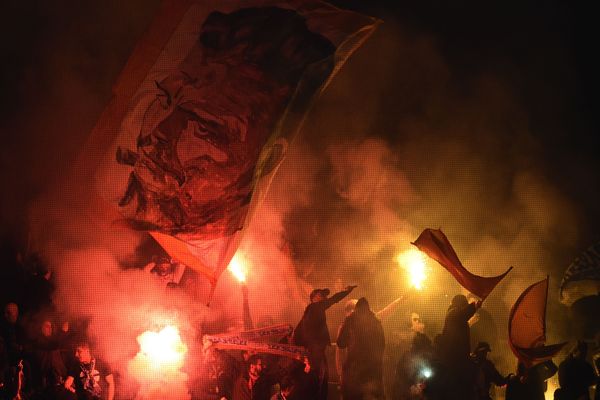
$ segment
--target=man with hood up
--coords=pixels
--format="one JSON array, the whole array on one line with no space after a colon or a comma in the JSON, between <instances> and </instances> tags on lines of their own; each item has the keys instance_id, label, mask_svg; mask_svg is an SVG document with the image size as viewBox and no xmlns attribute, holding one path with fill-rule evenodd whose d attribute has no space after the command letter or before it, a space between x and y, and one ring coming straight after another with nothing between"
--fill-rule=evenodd
<instances>
[{"instance_id":1,"label":"man with hood up","mask_svg":"<svg viewBox=\"0 0 600 400\"><path fill-rule=\"evenodd\" d=\"M347 348L347 358L343 368L342 392L344 400L383 399L382 364L385 345L384 333L381 323L370 309L367 299L363 297L358 300L354 311L344 321L337 339L337 345L341 348Z\"/></svg>"},{"instance_id":2,"label":"man with hood up","mask_svg":"<svg viewBox=\"0 0 600 400\"><path fill-rule=\"evenodd\" d=\"M468 322L469 320L481 306L481 301L470 303L464 295L460 294L453 297L451 304L446 315L442 333L436 341L437 352L440 360L448 372L448 382L447 393L451 399L471 399L475 397L473 368L470 359L470 328Z\"/></svg>"}]
</instances>

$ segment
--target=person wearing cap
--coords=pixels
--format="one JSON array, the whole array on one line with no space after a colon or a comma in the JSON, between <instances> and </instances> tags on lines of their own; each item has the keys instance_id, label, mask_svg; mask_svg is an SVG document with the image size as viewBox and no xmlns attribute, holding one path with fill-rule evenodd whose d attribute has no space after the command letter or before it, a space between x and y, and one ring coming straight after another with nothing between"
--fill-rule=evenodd
<instances>
[{"instance_id":1,"label":"person wearing cap","mask_svg":"<svg viewBox=\"0 0 600 400\"><path fill-rule=\"evenodd\" d=\"M328 383L328 370L327 361L325 355L325 350L331 341L327 325L325 312L330 307L349 295L356 286L347 286L345 290L339 292L329 297L330 292L329 289L315 289L310 294L310 303L306 308L302 318L295 329L293 338L295 344L306 347L308 352L308 356L311 367L311 374L316 375L316 380L314 400L318 400L327 399Z\"/></svg>"},{"instance_id":2,"label":"person wearing cap","mask_svg":"<svg viewBox=\"0 0 600 400\"><path fill-rule=\"evenodd\" d=\"M348 349L347 358L343 366L342 393L344 400L384 399L382 375L382 366L385 343L383 328L381 323L370 309L367 299L363 297L357 301L354 311L344 320L337 339L337 347Z\"/></svg>"},{"instance_id":3,"label":"person wearing cap","mask_svg":"<svg viewBox=\"0 0 600 400\"><path fill-rule=\"evenodd\" d=\"M166 256L162 255L155 255L150 263L149 263L144 267L144 271L152 274L158 278L158 279L164 287L177 287L181 281L186 268L184 264L178 263Z\"/></svg>"},{"instance_id":4,"label":"person wearing cap","mask_svg":"<svg viewBox=\"0 0 600 400\"><path fill-rule=\"evenodd\" d=\"M487 358L487 354L491 351L490 345L486 342L479 342L476 346L471 355L471 360L475 366L476 400L491 400L490 393L491 384L493 383L497 386L505 386L509 381L511 374L505 377L500 374L493 363Z\"/></svg>"}]
</instances>

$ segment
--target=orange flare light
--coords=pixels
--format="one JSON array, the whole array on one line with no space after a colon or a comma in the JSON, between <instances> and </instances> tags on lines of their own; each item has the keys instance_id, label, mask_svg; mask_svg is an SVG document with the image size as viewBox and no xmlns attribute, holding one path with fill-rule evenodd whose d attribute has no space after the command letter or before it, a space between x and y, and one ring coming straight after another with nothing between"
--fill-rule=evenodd
<instances>
[{"instance_id":1,"label":"orange flare light","mask_svg":"<svg viewBox=\"0 0 600 400\"><path fill-rule=\"evenodd\" d=\"M169 325L158 332L154 331L146 331L137 337L140 349L136 355L128 364L128 373L140 383L136 398L140 400L189 399L187 383L188 379L187 374L181 371L187 351L187 347L182 341L177 327Z\"/></svg>"},{"instance_id":2,"label":"orange flare light","mask_svg":"<svg viewBox=\"0 0 600 400\"><path fill-rule=\"evenodd\" d=\"M240 283L245 283L246 279L247 269L247 261L245 257L238 252L237 252L232 259L229 264L227 269L231 272Z\"/></svg>"},{"instance_id":3,"label":"orange flare light","mask_svg":"<svg viewBox=\"0 0 600 400\"><path fill-rule=\"evenodd\" d=\"M184 357L187 352L187 346L181 340L178 329L173 326L167 326L159 332L147 331L138 336L137 340L140 346L140 352L148 361L149 366L154 369L172 369L177 370L183 365Z\"/></svg>"},{"instance_id":4,"label":"orange flare light","mask_svg":"<svg viewBox=\"0 0 600 400\"><path fill-rule=\"evenodd\" d=\"M396 261L399 265L402 268L407 272L410 281L410 285L414 287L418 290L421 290L426 277L426 260L423 253L418 250L410 249L401 253L396 257Z\"/></svg>"}]
</instances>

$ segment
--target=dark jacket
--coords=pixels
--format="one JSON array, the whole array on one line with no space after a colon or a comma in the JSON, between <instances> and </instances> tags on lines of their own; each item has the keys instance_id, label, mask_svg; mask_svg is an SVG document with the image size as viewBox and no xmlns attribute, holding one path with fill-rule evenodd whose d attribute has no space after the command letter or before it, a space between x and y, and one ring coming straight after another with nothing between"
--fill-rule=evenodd
<instances>
[{"instance_id":1,"label":"dark jacket","mask_svg":"<svg viewBox=\"0 0 600 400\"><path fill-rule=\"evenodd\" d=\"M347 357L343 367L342 391L344 399L350 400L369 399L383 399L382 368L383 354L385 347L385 341L383 329L381 323L368 308L361 308L357 306L356 310L346 318L340 330L337 340L338 347L348 349Z\"/></svg>"},{"instance_id":2,"label":"dark jacket","mask_svg":"<svg viewBox=\"0 0 600 400\"><path fill-rule=\"evenodd\" d=\"M491 400L490 393L490 388L492 383L499 387L507 384L510 378L506 377L503 377L498 371L493 363L487 359L479 359L475 357L471 357L475 367L475 379L477 394L477 400Z\"/></svg>"},{"instance_id":3,"label":"dark jacket","mask_svg":"<svg viewBox=\"0 0 600 400\"><path fill-rule=\"evenodd\" d=\"M508 400L545 400L546 381L556 373L557 369L556 365L550 360L536 365L526 370L525 374L522 376L515 376L508 382L505 399Z\"/></svg>"},{"instance_id":4,"label":"dark jacket","mask_svg":"<svg viewBox=\"0 0 600 400\"><path fill-rule=\"evenodd\" d=\"M470 329L467 321L473 316L476 310L475 304L468 304L460 307L451 307L446 316L443 330L440 339L440 349L438 349L441 360L448 365L454 365L468 360L470 353Z\"/></svg>"},{"instance_id":5,"label":"dark jacket","mask_svg":"<svg viewBox=\"0 0 600 400\"><path fill-rule=\"evenodd\" d=\"M303 317L296 327L294 334L294 343L301 346L304 346L310 349L318 349L323 352L325 348L331 341L326 321L326 316L325 311L330 307L344 298L350 293L350 290L345 290L335 294L328 298L319 302L311 303L306 307Z\"/></svg>"},{"instance_id":6,"label":"dark jacket","mask_svg":"<svg viewBox=\"0 0 600 400\"><path fill-rule=\"evenodd\" d=\"M348 351L344 369L349 369L364 368L369 374L380 374L385 346L385 340L382 325L373 312L368 310L357 310L347 317L344 321L337 339L337 344L339 348L347 348Z\"/></svg>"},{"instance_id":7,"label":"dark jacket","mask_svg":"<svg viewBox=\"0 0 600 400\"><path fill-rule=\"evenodd\" d=\"M570 356L560 363L558 371L558 377L561 390L564 399L589 399L589 387L595 384L597 379L592 366L584 360Z\"/></svg>"}]
</instances>

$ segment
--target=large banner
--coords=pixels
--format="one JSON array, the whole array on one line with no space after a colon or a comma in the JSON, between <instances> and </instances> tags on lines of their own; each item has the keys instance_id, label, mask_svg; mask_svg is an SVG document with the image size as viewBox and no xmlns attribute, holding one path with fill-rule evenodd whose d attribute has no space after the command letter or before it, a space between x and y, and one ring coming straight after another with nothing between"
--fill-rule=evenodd
<instances>
[{"instance_id":1,"label":"large banner","mask_svg":"<svg viewBox=\"0 0 600 400\"><path fill-rule=\"evenodd\" d=\"M208 1L166 0L145 37L138 44L116 85L114 97L97 124L87 145L88 153L104 148L96 179L101 194L118 209L125 223L133 229L150 233L170 256L204 274L214 286L236 251L244 230L267 191L273 176L293 138L300 129L312 104L325 89L348 58L372 33L378 22L374 19L312 0L268 1Z\"/></svg>"}]
</instances>

